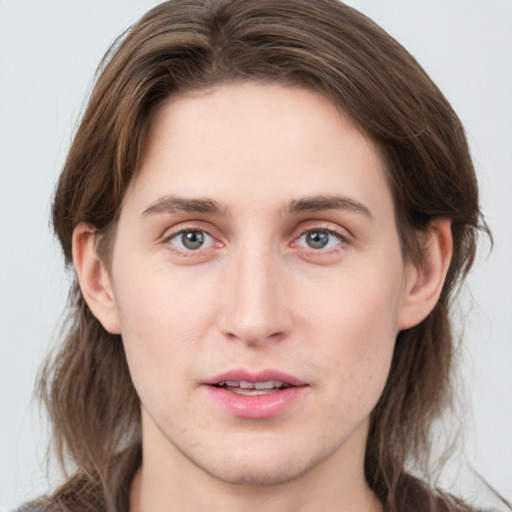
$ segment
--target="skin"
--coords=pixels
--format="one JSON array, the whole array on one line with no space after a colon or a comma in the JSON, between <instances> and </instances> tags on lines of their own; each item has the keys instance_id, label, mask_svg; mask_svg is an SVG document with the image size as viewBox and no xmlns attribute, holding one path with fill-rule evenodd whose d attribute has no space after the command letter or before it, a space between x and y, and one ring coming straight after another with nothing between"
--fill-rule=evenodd
<instances>
[{"instance_id":1,"label":"skin","mask_svg":"<svg viewBox=\"0 0 512 512\"><path fill-rule=\"evenodd\" d=\"M134 481L131 494L131 512L161 510L211 510L211 502L224 511L382 510L364 478L363 464L369 417L386 383L397 332L421 321L436 304L452 251L448 221L436 221L424 237L425 259L418 269L403 259L383 160L375 146L334 105L313 91L276 85L236 84L169 99L153 120L141 169L129 187L121 212L109 271L95 255L93 227L83 224L75 230L73 246L76 271L86 300L107 331L121 333L132 378L141 402L143 425L143 464ZM233 368L280 370L299 378L308 385L297 402L276 417L265 419L239 418L221 409L205 390L204 380ZM205 242L194 250L183 245L182 230L201 232ZM214 201L218 209L210 212L190 211L190 199ZM310 247L315 231L327 242L326 248ZM179 209L171 208L169 199L186 199ZM334 196L345 200L334 205L324 200Z\"/></svg>"}]
</instances>

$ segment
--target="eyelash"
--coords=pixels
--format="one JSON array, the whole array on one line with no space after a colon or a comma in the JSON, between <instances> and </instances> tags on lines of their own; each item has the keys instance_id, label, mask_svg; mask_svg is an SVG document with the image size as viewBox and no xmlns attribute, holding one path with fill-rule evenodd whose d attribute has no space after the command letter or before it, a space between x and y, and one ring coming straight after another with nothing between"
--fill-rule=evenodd
<instances>
[{"instance_id":1,"label":"eyelash","mask_svg":"<svg viewBox=\"0 0 512 512\"><path fill-rule=\"evenodd\" d=\"M220 242L216 241L214 237L209 234L207 230L194 227L186 227L174 232L173 232L164 237L163 241L172 252L176 253L181 256L196 256L200 254L204 254L205 250L212 249L216 244L219 248L222 244ZM188 233L202 234L211 239L209 247L204 248L200 247L195 250L193 249L182 248L178 247L171 242L178 237L182 236Z\"/></svg>"},{"instance_id":2,"label":"eyelash","mask_svg":"<svg viewBox=\"0 0 512 512\"><path fill-rule=\"evenodd\" d=\"M314 255L327 255L340 250L342 246L347 246L350 242L348 235L332 229L318 226L319 227L314 227L303 230L299 236L295 237L291 244L292 248L296 246L300 247ZM328 248L315 248L298 245L299 240L309 233L315 233L326 234L337 239L336 245Z\"/></svg>"},{"instance_id":3,"label":"eyelash","mask_svg":"<svg viewBox=\"0 0 512 512\"><path fill-rule=\"evenodd\" d=\"M299 247L304 251L312 255L318 256L331 254L352 243L350 237L346 232L342 232L323 226L316 226L302 230L299 234L293 237L293 241L288 245L291 247ZM207 230L196 227L185 227L166 235L163 239L163 241L171 251L181 256L190 257L201 255L205 255L205 251L214 250L216 245L218 249L223 246L222 242L217 241ZM195 250L193 249L181 248L172 243L172 240L187 233L193 233L205 235L212 240L207 248L199 247ZM315 248L299 245L299 240L309 233L316 233L331 235L339 241L335 246L326 248Z\"/></svg>"}]
</instances>

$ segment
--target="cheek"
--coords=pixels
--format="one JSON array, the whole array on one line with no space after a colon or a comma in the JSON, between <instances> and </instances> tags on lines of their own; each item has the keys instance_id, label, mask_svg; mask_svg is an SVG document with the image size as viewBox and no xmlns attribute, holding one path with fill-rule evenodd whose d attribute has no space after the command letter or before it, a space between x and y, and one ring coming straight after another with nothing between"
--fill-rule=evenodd
<instances>
[{"instance_id":1,"label":"cheek","mask_svg":"<svg viewBox=\"0 0 512 512\"><path fill-rule=\"evenodd\" d=\"M302 298L298 309L302 310L304 323L319 331L331 332L335 337L342 339L357 351L367 352L373 350L379 350L379 346L393 344L398 330L398 316L399 308L402 298L400 273L395 273L396 278L385 276L384 272L350 269L326 280L314 287L309 286L307 293L296 294Z\"/></svg>"},{"instance_id":2,"label":"cheek","mask_svg":"<svg viewBox=\"0 0 512 512\"><path fill-rule=\"evenodd\" d=\"M174 335L181 332L191 343L197 338L196 334L203 328L204 323L201 319L206 320L213 301L212 293L215 288L212 276L207 272L191 271L187 268L173 268L167 261L151 263L125 261L118 264L118 275L123 277L114 281L114 292L124 334L129 335L142 342L160 342L165 345L172 344L173 340L182 338ZM137 272L130 272L128 268L136 268Z\"/></svg>"},{"instance_id":3,"label":"cheek","mask_svg":"<svg viewBox=\"0 0 512 512\"><path fill-rule=\"evenodd\" d=\"M151 386L157 385L169 391L181 383L186 383L186 378L191 374L187 371L200 352L201 340L212 325L210 319L214 316L211 310L212 298L208 292L210 288L205 282L201 286L175 273L171 274L160 265L139 267L137 272L126 272L120 264L117 272L122 279L114 280L114 290L121 326L121 334L131 375L138 392L144 402L144 396L151 394Z\"/></svg>"},{"instance_id":4,"label":"cheek","mask_svg":"<svg viewBox=\"0 0 512 512\"><path fill-rule=\"evenodd\" d=\"M314 341L315 347L314 351L322 362L329 377L325 382L335 383L328 392L330 396L339 395L336 399L344 402L347 408L361 408L371 410L380 396L388 375L396 339L398 310L401 298L399 273L396 280L382 278L379 272L367 272L360 274L353 272L336 281L332 281L326 286L309 296L302 309L308 312L304 322L310 332L306 336Z\"/></svg>"}]
</instances>

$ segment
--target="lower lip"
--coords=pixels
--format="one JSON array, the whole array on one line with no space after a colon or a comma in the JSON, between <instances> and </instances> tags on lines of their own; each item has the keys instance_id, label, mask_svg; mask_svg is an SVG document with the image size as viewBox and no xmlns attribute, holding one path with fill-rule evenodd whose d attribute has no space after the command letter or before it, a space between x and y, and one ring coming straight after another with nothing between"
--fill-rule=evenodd
<instances>
[{"instance_id":1,"label":"lower lip","mask_svg":"<svg viewBox=\"0 0 512 512\"><path fill-rule=\"evenodd\" d=\"M300 396L304 393L308 386L295 386L271 393L258 395L240 395L215 386L207 385L206 387L210 395L217 404L225 411L235 416L256 419L272 418L283 413L299 400Z\"/></svg>"}]
</instances>

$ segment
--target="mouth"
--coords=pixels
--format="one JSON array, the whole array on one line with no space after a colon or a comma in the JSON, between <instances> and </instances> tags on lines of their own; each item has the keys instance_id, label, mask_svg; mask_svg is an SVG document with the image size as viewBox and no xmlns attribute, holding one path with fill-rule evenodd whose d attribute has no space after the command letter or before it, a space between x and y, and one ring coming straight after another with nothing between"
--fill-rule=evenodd
<instances>
[{"instance_id":1,"label":"mouth","mask_svg":"<svg viewBox=\"0 0 512 512\"><path fill-rule=\"evenodd\" d=\"M239 395L252 396L264 395L278 392L291 387L291 385L282 381L277 380L259 381L255 382L243 381L228 380L224 381L221 381L214 386Z\"/></svg>"},{"instance_id":2,"label":"mouth","mask_svg":"<svg viewBox=\"0 0 512 512\"><path fill-rule=\"evenodd\" d=\"M207 379L201 383L219 388L238 394L248 395L251 394L257 395L273 393L292 387L308 386L308 383L297 377L275 369L267 369L256 371L252 371L244 369L235 369L217 375Z\"/></svg>"},{"instance_id":3,"label":"mouth","mask_svg":"<svg viewBox=\"0 0 512 512\"><path fill-rule=\"evenodd\" d=\"M292 410L297 406L305 392L310 390L310 385L298 378L276 370L266 370L254 372L241 369L227 372L208 379L202 383L215 403L224 411L234 416L256 419L271 418Z\"/></svg>"}]
</instances>

